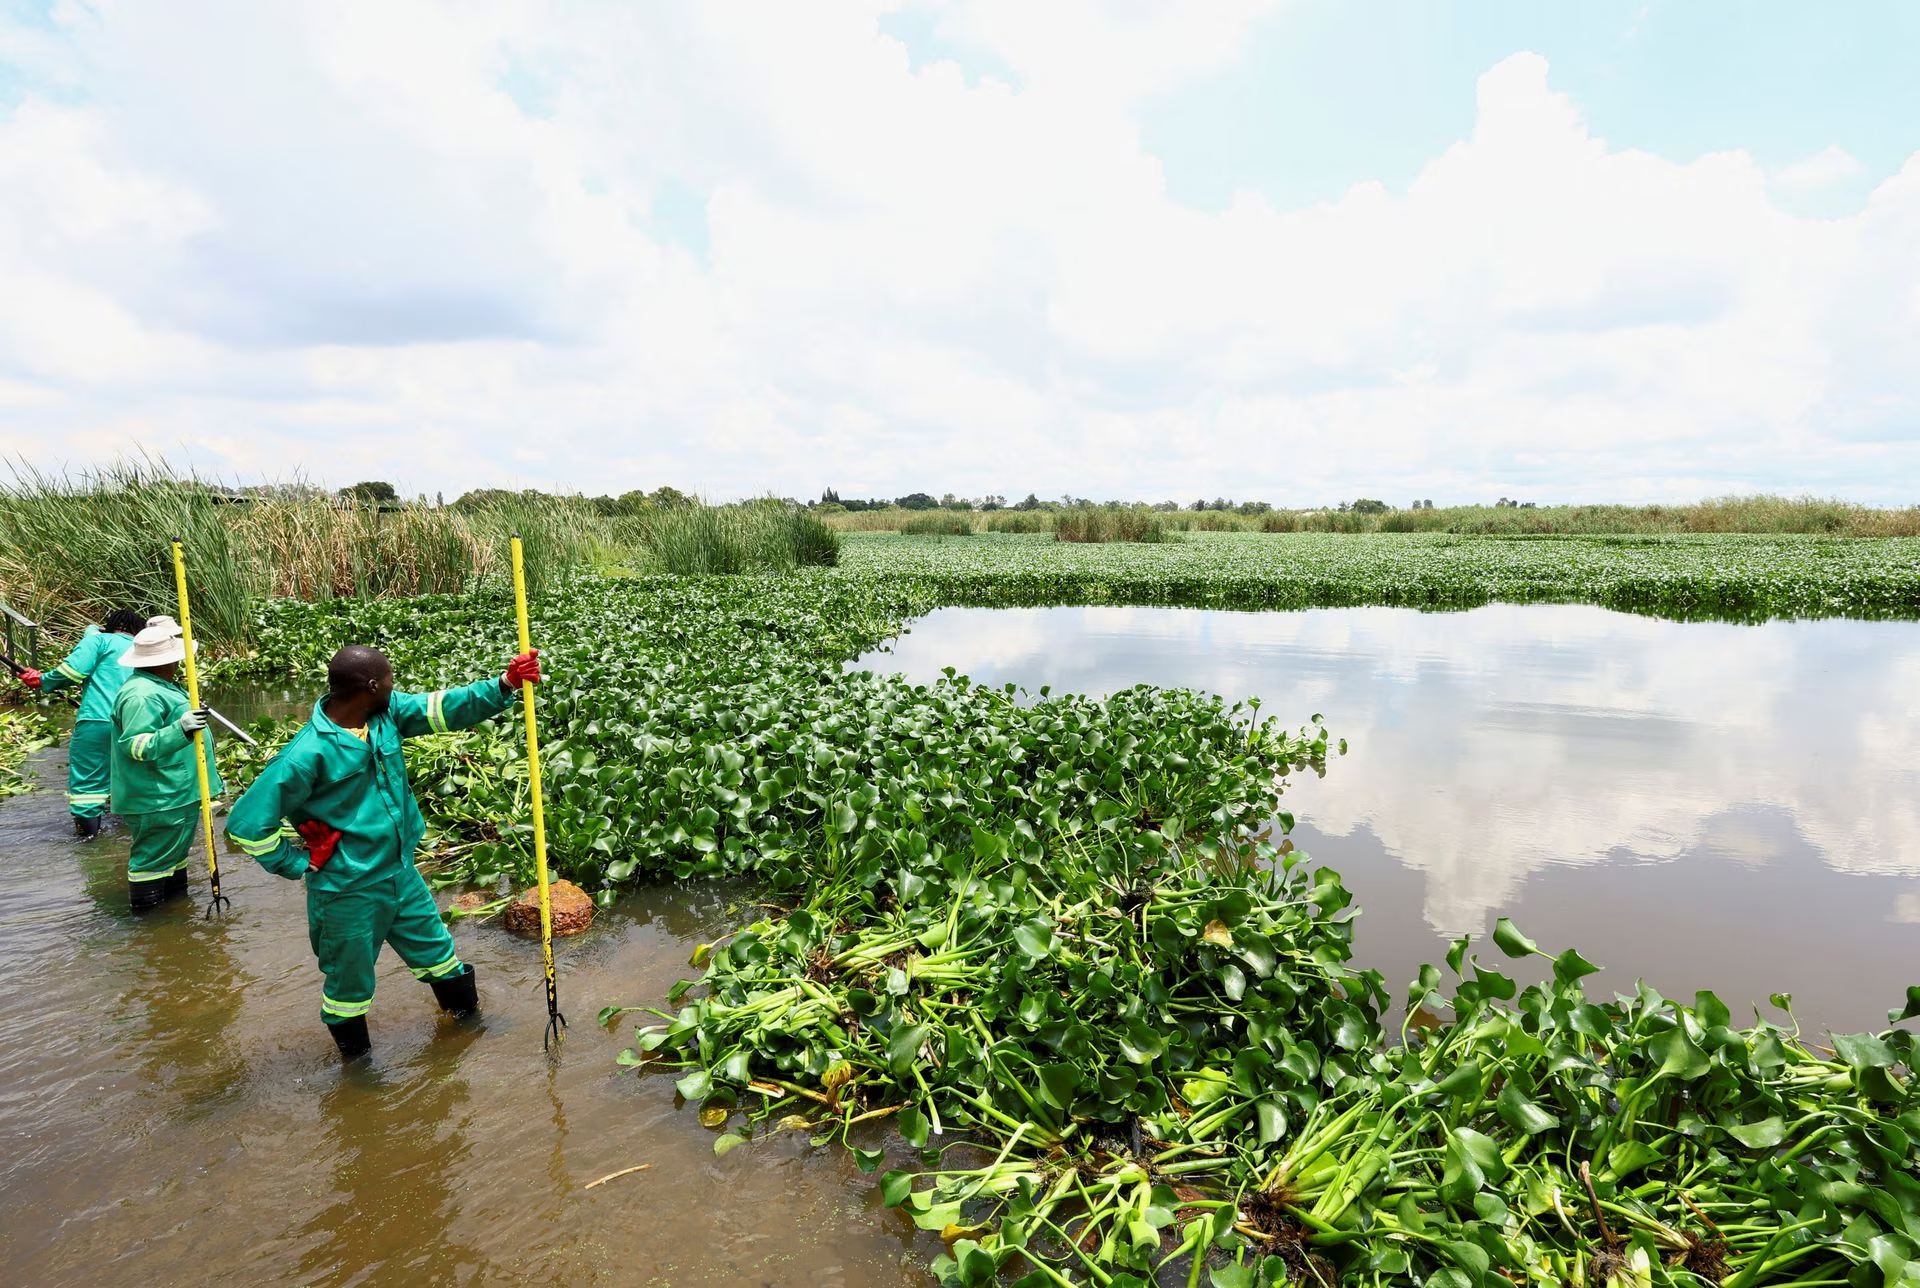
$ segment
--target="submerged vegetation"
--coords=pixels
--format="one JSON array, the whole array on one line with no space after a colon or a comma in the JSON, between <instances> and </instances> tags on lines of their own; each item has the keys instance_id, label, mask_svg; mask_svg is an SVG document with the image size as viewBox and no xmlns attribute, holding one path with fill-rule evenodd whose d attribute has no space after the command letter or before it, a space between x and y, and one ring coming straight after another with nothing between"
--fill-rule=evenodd
<instances>
[{"instance_id":1,"label":"submerged vegetation","mask_svg":"<svg viewBox=\"0 0 1920 1288\"><path fill-rule=\"evenodd\" d=\"M1136 688L1101 700L846 672L842 664L939 603L1111 598L1335 593L1338 565L1308 536L1291 564L1248 564L1235 536L1156 547L1058 547L1045 537L851 538L840 570L781 578L579 578L539 601L534 631L553 666L542 700L551 855L561 873L596 891L643 880L743 873L758 882L771 911L694 956L697 969L639 1029L628 1063L670 1072L725 1154L795 1130L879 1172L889 1151L917 1162L881 1178L882 1197L946 1243L934 1268L947 1284L1258 1287L1285 1284L1897 1284L1920 1281L1920 1115L1908 1032L1807 1041L1786 1014L1742 1028L1711 993L1677 1004L1644 986L1608 997L1586 991L1593 967L1571 949L1548 958L1506 923L1495 938L1507 956L1545 959L1536 985L1456 949L1403 989L1350 961L1353 903L1337 874L1273 844L1283 776L1336 750L1318 724L1300 730L1200 693ZM1382 594L1395 559L1419 586L1547 599L1669 574L1686 606L1760 586L1779 604L1912 606L1917 579L1908 549L1825 542L1435 543L1381 538L1393 555L1339 594ZM414 688L460 681L495 666L512 638L508 605L489 592L401 601L275 606L250 667L308 677L347 639L380 644ZM512 730L416 741L409 758L438 846L438 882L525 879L524 768Z\"/></svg>"}]
</instances>

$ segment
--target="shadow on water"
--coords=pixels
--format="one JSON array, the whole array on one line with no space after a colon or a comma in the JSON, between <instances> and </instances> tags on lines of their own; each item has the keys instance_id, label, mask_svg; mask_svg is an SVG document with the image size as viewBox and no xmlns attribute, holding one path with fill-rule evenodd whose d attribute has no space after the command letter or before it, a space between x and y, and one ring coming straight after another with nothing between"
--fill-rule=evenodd
<instances>
[{"instance_id":1,"label":"shadow on water","mask_svg":"<svg viewBox=\"0 0 1920 1288\"><path fill-rule=\"evenodd\" d=\"M924 1269L939 1243L878 1206L873 1184L841 1150L813 1150L794 1132L714 1157L711 1134L677 1103L671 1072L637 1076L615 1064L632 1026L601 1032L591 1022L601 1006L658 1000L684 974L691 949L736 924L743 893L715 885L637 891L577 938L557 942L562 1000L574 1026L555 1060L540 1050L545 1011L539 948L489 924L457 923L456 943L479 972L485 1019L469 1027L446 1018L391 953L382 960L373 1015L374 1062L343 1073L318 1018L319 978L307 943L302 890L233 854L222 855L223 886L235 905L222 919L206 920L204 855L193 854L193 898L137 920L125 908L125 836L116 830L91 846L73 844L60 791L65 756L53 750L31 764L45 790L0 803L0 848L11 874L0 922L0 1280L30 1285L438 1282L859 1288L930 1283ZM641 1162L651 1168L587 1191L587 1182Z\"/></svg>"}]
</instances>

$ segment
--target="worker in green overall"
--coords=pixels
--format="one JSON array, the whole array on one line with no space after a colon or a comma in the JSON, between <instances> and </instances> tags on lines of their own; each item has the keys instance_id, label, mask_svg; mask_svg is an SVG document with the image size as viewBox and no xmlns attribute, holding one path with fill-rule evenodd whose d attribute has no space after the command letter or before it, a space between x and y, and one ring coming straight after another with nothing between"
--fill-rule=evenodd
<instances>
[{"instance_id":1,"label":"worker in green overall","mask_svg":"<svg viewBox=\"0 0 1920 1288\"><path fill-rule=\"evenodd\" d=\"M430 984L441 1009L462 1017L479 1011L477 983L472 966L462 962L413 856L426 828L407 778L402 739L469 728L503 711L524 681L539 682L537 650L514 657L503 676L425 695L395 691L393 668L383 652L363 645L348 645L330 659L327 695L316 703L311 719L266 766L233 806L225 831L233 843L279 877L305 881L310 941L324 976L320 1014L345 1061L366 1055L371 1046L366 1019L374 995L376 960L382 943L391 944L416 977ZM293 845L284 824L307 844Z\"/></svg>"},{"instance_id":2,"label":"worker in green overall","mask_svg":"<svg viewBox=\"0 0 1920 1288\"><path fill-rule=\"evenodd\" d=\"M103 628L90 625L75 648L49 672L24 668L18 676L24 684L45 694L76 686L83 691L69 740L68 798L75 836L89 842L99 835L110 801L113 702L128 673L119 661L145 623L143 615L130 609L117 609L107 615Z\"/></svg>"},{"instance_id":3,"label":"worker in green overall","mask_svg":"<svg viewBox=\"0 0 1920 1288\"><path fill-rule=\"evenodd\" d=\"M199 816L199 788L193 748L197 732L205 752L210 792L216 795L222 790L205 709L194 709L175 676L187 653L180 627L169 617L155 617L135 637L119 661L129 671L112 707L111 804L125 821L131 838L128 877L130 906L143 912L187 891L187 860Z\"/></svg>"}]
</instances>

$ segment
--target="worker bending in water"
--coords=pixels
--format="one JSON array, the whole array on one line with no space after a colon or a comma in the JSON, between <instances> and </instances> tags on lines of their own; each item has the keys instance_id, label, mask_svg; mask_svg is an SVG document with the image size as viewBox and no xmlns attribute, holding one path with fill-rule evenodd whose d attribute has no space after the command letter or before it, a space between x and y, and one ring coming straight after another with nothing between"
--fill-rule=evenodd
<instances>
[{"instance_id":1,"label":"worker bending in water","mask_svg":"<svg viewBox=\"0 0 1920 1288\"><path fill-rule=\"evenodd\" d=\"M195 733L201 734L211 794L218 795L222 789L204 709L194 709L175 677L187 653L181 630L171 617L152 617L120 657L120 664L129 670L112 706L111 804L126 823L131 839L128 876L130 905L136 911L145 911L186 892L188 855L199 818L199 782L194 757Z\"/></svg>"},{"instance_id":2,"label":"worker bending in water","mask_svg":"<svg viewBox=\"0 0 1920 1288\"><path fill-rule=\"evenodd\" d=\"M89 626L76 647L54 668L44 673L28 667L18 674L24 684L45 694L76 686L82 691L69 743L68 798L75 836L87 842L98 836L110 803L113 708L116 696L129 673L119 661L145 623L144 615L129 609L117 609L107 615L103 627Z\"/></svg>"},{"instance_id":3,"label":"worker bending in water","mask_svg":"<svg viewBox=\"0 0 1920 1288\"><path fill-rule=\"evenodd\" d=\"M371 1050L366 1019L375 990L375 963L382 941L391 945L416 977L430 984L441 1009L460 1016L479 1011L474 968L463 963L413 856L426 828L407 779L402 738L469 728L503 711L524 681L539 682L537 650L514 657L503 677L426 695L395 691L392 664L377 648L349 644L330 659L327 695L316 704L311 720L268 764L232 808L225 831L232 842L278 876L305 881L310 940L324 977L321 1013L344 1059L352 1060ZM290 842L283 820L307 843L304 848Z\"/></svg>"}]
</instances>

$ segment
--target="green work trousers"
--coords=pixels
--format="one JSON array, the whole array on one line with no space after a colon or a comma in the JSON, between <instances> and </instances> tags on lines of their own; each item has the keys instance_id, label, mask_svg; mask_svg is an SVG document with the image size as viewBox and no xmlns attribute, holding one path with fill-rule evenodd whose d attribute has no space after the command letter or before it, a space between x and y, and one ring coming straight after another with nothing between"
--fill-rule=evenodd
<instances>
[{"instance_id":1,"label":"green work trousers","mask_svg":"<svg viewBox=\"0 0 1920 1288\"><path fill-rule=\"evenodd\" d=\"M461 975L465 969L430 891L417 869L407 866L369 885L332 894L307 886L310 941L323 973L322 1019L330 1025L368 1014L375 991L375 966L381 943L390 944L418 979L431 982Z\"/></svg>"},{"instance_id":2,"label":"green work trousers","mask_svg":"<svg viewBox=\"0 0 1920 1288\"><path fill-rule=\"evenodd\" d=\"M187 857L199 819L199 806L195 804L169 810L125 815L124 819L131 837L128 878L130 882L161 880L187 868Z\"/></svg>"},{"instance_id":3,"label":"green work trousers","mask_svg":"<svg viewBox=\"0 0 1920 1288\"><path fill-rule=\"evenodd\" d=\"M113 734L111 722L103 720L82 720L74 725L69 742L69 801L71 815L81 818L94 818L106 812L110 798L110 765Z\"/></svg>"}]
</instances>

